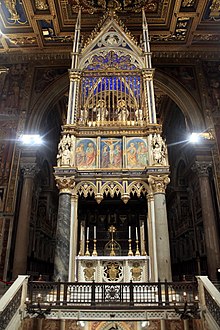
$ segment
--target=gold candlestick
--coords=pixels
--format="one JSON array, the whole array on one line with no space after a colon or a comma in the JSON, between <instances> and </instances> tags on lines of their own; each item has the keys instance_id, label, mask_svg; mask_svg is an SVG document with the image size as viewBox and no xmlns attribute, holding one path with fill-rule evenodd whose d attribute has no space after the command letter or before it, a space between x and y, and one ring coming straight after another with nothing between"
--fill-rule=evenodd
<instances>
[{"instance_id":1,"label":"gold candlestick","mask_svg":"<svg viewBox=\"0 0 220 330\"><path fill-rule=\"evenodd\" d=\"M110 255L111 256L115 256L114 246L114 242L112 238L111 250Z\"/></svg>"},{"instance_id":2,"label":"gold candlestick","mask_svg":"<svg viewBox=\"0 0 220 330\"><path fill-rule=\"evenodd\" d=\"M87 240L86 243L86 251L85 255L88 256L90 256L89 247L88 249L89 244L89 240Z\"/></svg>"},{"instance_id":3,"label":"gold candlestick","mask_svg":"<svg viewBox=\"0 0 220 330\"><path fill-rule=\"evenodd\" d=\"M145 248L146 244L146 240L144 240L144 248L143 255L146 256L147 256L147 253Z\"/></svg>"},{"instance_id":4,"label":"gold candlestick","mask_svg":"<svg viewBox=\"0 0 220 330\"><path fill-rule=\"evenodd\" d=\"M83 255L82 250L82 240L80 240L80 245L79 252L79 256L82 256Z\"/></svg>"},{"instance_id":5,"label":"gold candlestick","mask_svg":"<svg viewBox=\"0 0 220 330\"><path fill-rule=\"evenodd\" d=\"M112 225L111 225L108 230L111 234L111 249L110 256L115 256L114 245L114 240L113 235L116 231L116 228Z\"/></svg>"},{"instance_id":6,"label":"gold candlestick","mask_svg":"<svg viewBox=\"0 0 220 330\"><path fill-rule=\"evenodd\" d=\"M95 239L93 240L94 244L94 248L92 254L92 256L97 256L98 254L96 248L96 244L97 240Z\"/></svg>"},{"instance_id":7,"label":"gold candlestick","mask_svg":"<svg viewBox=\"0 0 220 330\"><path fill-rule=\"evenodd\" d=\"M133 253L131 248L131 244L132 240L130 238L128 239L129 247L128 256L133 256Z\"/></svg>"},{"instance_id":8,"label":"gold candlestick","mask_svg":"<svg viewBox=\"0 0 220 330\"><path fill-rule=\"evenodd\" d=\"M140 255L138 244L139 242L140 241L136 240L136 251L135 255L137 256L141 256Z\"/></svg>"}]
</instances>

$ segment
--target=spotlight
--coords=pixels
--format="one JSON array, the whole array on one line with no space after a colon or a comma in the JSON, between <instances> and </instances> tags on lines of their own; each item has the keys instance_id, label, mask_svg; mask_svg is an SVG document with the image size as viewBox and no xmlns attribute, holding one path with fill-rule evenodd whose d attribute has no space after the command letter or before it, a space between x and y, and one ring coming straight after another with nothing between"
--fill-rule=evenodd
<instances>
[{"instance_id":1,"label":"spotlight","mask_svg":"<svg viewBox=\"0 0 220 330\"><path fill-rule=\"evenodd\" d=\"M192 143L198 143L200 139L200 133L192 133L189 138L189 141Z\"/></svg>"},{"instance_id":2,"label":"spotlight","mask_svg":"<svg viewBox=\"0 0 220 330\"><path fill-rule=\"evenodd\" d=\"M149 321L142 321L141 326L143 328L145 328L149 326Z\"/></svg>"},{"instance_id":3,"label":"spotlight","mask_svg":"<svg viewBox=\"0 0 220 330\"><path fill-rule=\"evenodd\" d=\"M32 145L40 145L44 142L43 141L42 137L38 134L25 134L21 136L19 140L22 144L31 146Z\"/></svg>"},{"instance_id":4,"label":"spotlight","mask_svg":"<svg viewBox=\"0 0 220 330\"><path fill-rule=\"evenodd\" d=\"M77 321L77 325L82 328L86 327L85 326L85 322L83 321Z\"/></svg>"}]
</instances>

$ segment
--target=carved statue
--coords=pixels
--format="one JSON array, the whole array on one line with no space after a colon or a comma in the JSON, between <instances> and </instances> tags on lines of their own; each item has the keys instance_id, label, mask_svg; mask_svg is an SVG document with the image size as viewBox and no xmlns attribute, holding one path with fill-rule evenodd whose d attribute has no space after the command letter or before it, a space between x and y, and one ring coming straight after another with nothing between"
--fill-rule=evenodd
<instances>
[{"instance_id":1,"label":"carved statue","mask_svg":"<svg viewBox=\"0 0 220 330\"><path fill-rule=\"evenodd\" d=\"M63 166L73 166L74 164L74 150L75 150L74 146L75 146L74 142L74 138L68 134L67 135L63 135L63 136L58 145L57 164L58 167Z\"/></svg>"},{"instance_id":2,"label":"carved statue","mask_svg":"<svg viewBox=\"0 0 220 330\"><path fill-rule=\"evenodd\" d=\"M153 149L153 157L154 165L166 165L166 162L167 148L165 144L165 143L162 138L159 134L155 134L153 137L152 143Z\"/></svg>"},{"instance_id":3,"label":"carved statue","mask_svg":"<svg viewBox=\"0 0 220 330\"><path fill-rule=\"evenodd\" d=\"M61 160L62 165L70 165L70 152L68 144L67 145L66 143L65 148L62 153Z\"/></svg>"},{"instance_id":4,"label":"carved statue","mask_svg":"<svg viewBox=\"0 0 220 330\"><path fill-rule=\"evenodd\" d=\"M123 100L119 100L117 105L119 109L118 112L118 120L121 121L125 121L123 122L127 121L129 114L129 112L126 106L126 104L125 100L121 99Z\"/></svg>"},{"instance_id":5,"label":"carved statue","mask_svg":"<svg viewBox=\"0 0 220 330\"><path fill-rule=\"evenodd\" d=\"M137 109L135 112L136 119L142 121L143 121L143 110L141 109Z\"/></svg>"},{"instance_id":6,"label":"carved statue","mask_svg":"<svg viewBox=\"0 0 220 330\"><path fill-rule=\"evenodd\" d=\"M104 100L99 100L96 107L93 111L97 112L96 113L96 120L97 122L104 121L106 120L108 113L106 108L106 104Z\"/></svg>"}]
</instances>

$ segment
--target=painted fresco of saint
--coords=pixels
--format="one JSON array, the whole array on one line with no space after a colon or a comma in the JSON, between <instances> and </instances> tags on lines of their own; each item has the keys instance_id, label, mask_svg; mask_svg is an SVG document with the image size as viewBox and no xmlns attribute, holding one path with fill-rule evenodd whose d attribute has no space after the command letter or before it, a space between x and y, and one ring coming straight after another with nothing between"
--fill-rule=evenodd
<instances>
[{"instance_id":1,"label":"painted fresco of saint","mask_svg":"<svg viewBox=\"0 0 220 330\"><path fill-rule=\"evenodd\" d=\"M120 144L116 144L114 150L114 156L113 160L115 168L116 167L121 167L122 163L121 165L122 157L121 152L121 148Z\"/></svg>"},{"instance_id":2,"label":"painted fresco of saint","mask_svg":"<svg viewBox=\"0 0 220 330\"><path fill-rule=\"evenodd\" d=\"M135 167L137 164L137 150L135 145L136 144L132 142L129 145L128 149L127 147L127 155L128 165L132 167Z\"/></svg>"},{"instance_id":3,"label":"painted fresco of saint","mask_svg":"<svg viewBox=\"0 0 220 330\"><path fill-rule=\"evenodd\" d=\"M85 154L84 145L85 144L81 143L77 146L76 151L76 162L77 166L84 166L85 164Z\"/></svg>"},{"instance_id":4,"label":"painted fresco of saint","mask_svg":"<svg viewBox=\"0 0 220 330\"><path fill-rule=\"evenodd\" d=\"M133 168L140 168L146 166L148 163L148 151L146 141L142 140L144 139L137 138L133 138L135 139L131 139L127 144L127 166Z\"/></svg>"},{"instance_id":5,"label":"painted fresco of saint","mask_svg":"<svg viewBox=\"0 0 220 330\"><path fill-rule=\"evenodd\" d=\"M96 148L95 142L89 139L80 139L76 147L76 165L79 167L95 167L96 165L96 153L97 155Z\"/></svg>"},{"instance_id":6,"label":"painted fresco of saint","mask_svg":"<svg viewBox=\"0 0 220 330\"><path fill-rule=\"evenodd\" d=\"M120 168L122 165L122 153L121 140L119 139L114 139L110 138L108 139L102 139L101 156L101 167L106 168Z\"/></svg>"},{"instance_id":7,"label":"painted fresco of saint","mask_svg":"<svg viewBox=\"0 0 220 330\"><path fill-rule=\"evenodd\" d=\"M106 168L109 166L109 149L107 145L104 145L103 150L102 148L101 161L101 167Z\"/></svg>"},{"instance_id":8,"label":"painted fresco of saint","mask_svg":"<svg viewBox=\"0 0 220 330\"><path fill-rule=\"evenodd\" d=\"M145 142L138 142L137 155L137 161L139 166L146 166L147 164L147 148Z\"/></svg>"},{"instance_id":9,"label":"painted fresco of saint","mask_svg":"<svg viewBox=\"0 0 220 330\"><path fill-rule=\"evenodd\" d=\"M86 151L85 154L86 166L91 167L93 167L95 165L96 161L96 150L93 142L89 142L87 145Z\"/></svg>"}]
</instances>

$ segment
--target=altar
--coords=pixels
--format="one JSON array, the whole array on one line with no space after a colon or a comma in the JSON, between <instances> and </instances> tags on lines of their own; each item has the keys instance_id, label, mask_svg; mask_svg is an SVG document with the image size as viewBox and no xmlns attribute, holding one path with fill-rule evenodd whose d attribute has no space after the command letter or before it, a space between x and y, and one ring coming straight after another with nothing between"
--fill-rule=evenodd
<instances>
[{"instance_id":1,"label":"altar","mask_svg":"<svg viewBox=\"0 0 220 330\"><path fill-rule=\"evenodd\" d=\"M91 281L100 282L105 282L107 283L116 282L120 283L133 281L134 282L146 282L150 281L151 276L150 263L150 256L76 256L76 280L79 282L87 282Z\"/></svg>"}]
</instances>

